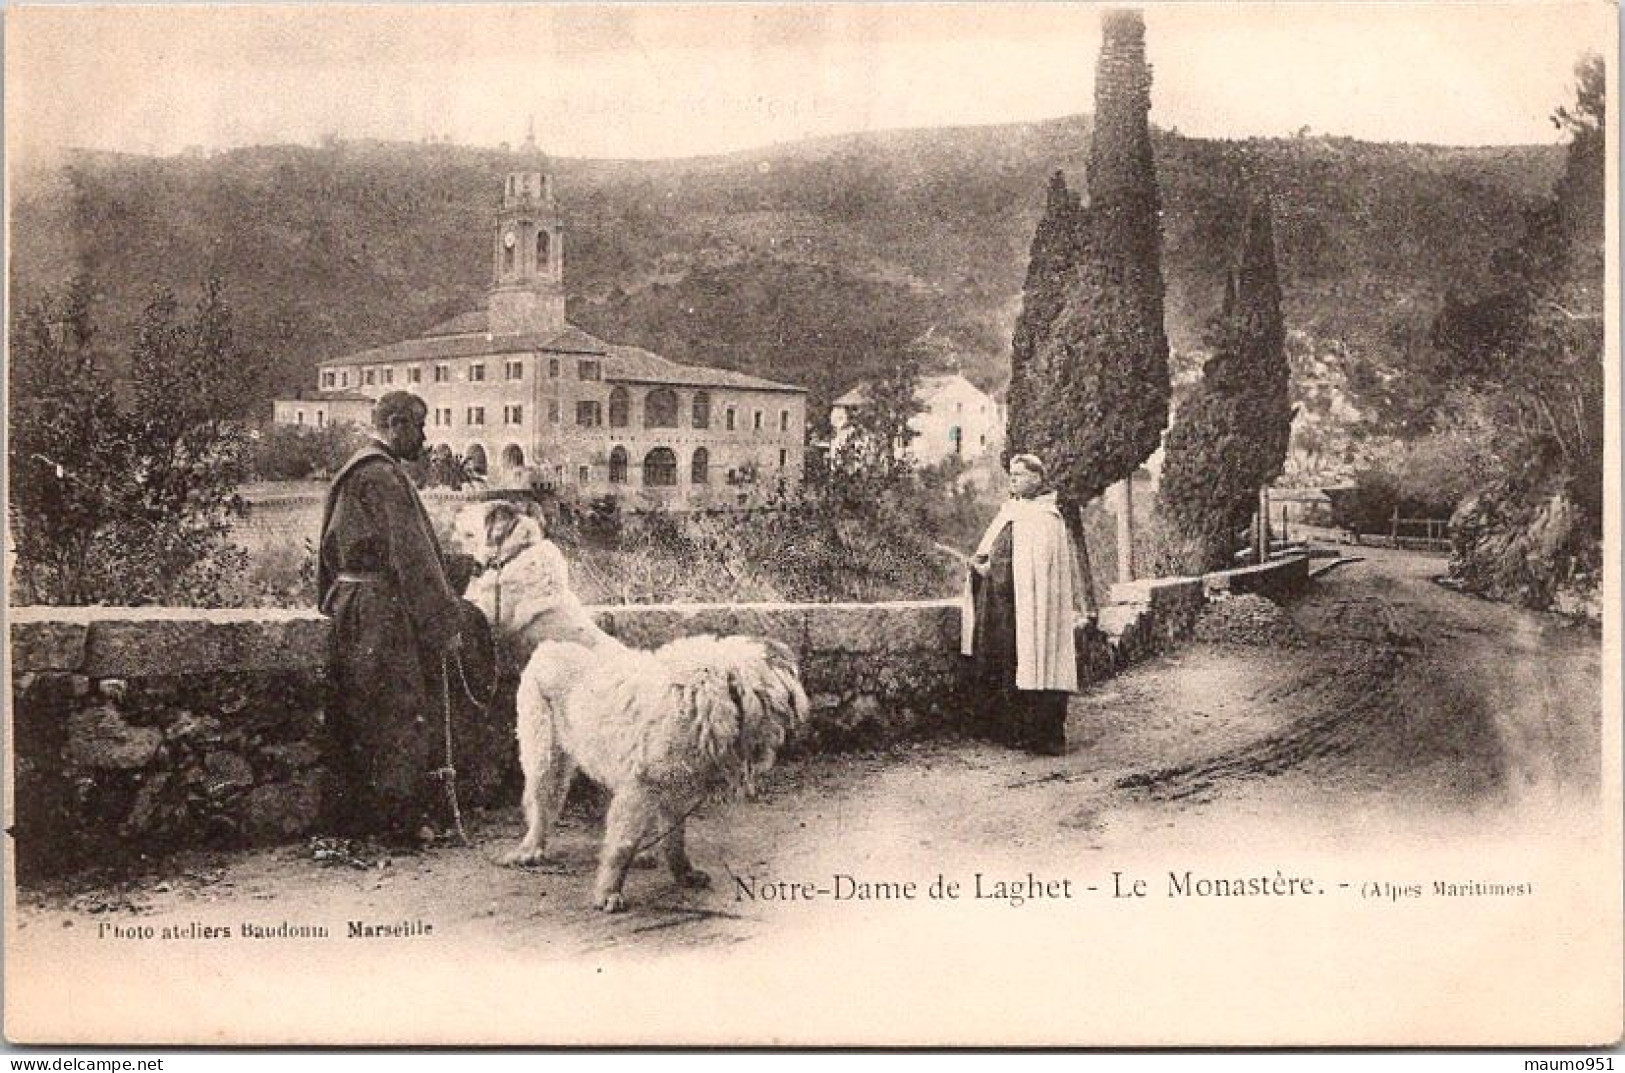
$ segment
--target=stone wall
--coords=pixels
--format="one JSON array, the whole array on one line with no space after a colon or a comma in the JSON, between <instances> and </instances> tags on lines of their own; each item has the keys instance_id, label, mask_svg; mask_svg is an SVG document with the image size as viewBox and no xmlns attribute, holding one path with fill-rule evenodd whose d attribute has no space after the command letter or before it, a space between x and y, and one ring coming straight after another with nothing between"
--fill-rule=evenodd
<instances>
[{"instance_id":1,"label":"stone wall","mask_svg":"<svg viewBox=\"0 0 1625 1073\"><path fill-rule=\"evenodd\" d=\"M674 605L601 607L594 612L601 627L633 647L653 648L683 636L702 633L755 635L781 640L798 653L804 686L812 706L812 717L795 748L804 752L870 747L958 725L965 688L959 650L959 604L954 601L919 601L875 604Z\"/></svg>"},{"instance_id":2,"label":"stone wall","mask_svg":"<svg viewBox=\"0 0 1625 1073\"><path fill-rule=\"evenodd\" d=\"M326 621L312 612L24 608L10 613L15 810L13 820L19 873L25 877L155 852L177 845L216 845L276 841L300 835L318 823L322 799Z\"/></svg>"},{"instance_id":3,"label":"stone wall","mask_svg":"<svg viewBox=\"0 0 1625 1073\"><path fill-rule=\"evenodd\" d=\"M1202 579L1208 595L1229 594L1237 595L1250 594L1260 595L1280 604L1303 593L1309 584L1309 557L1305 554L1293 554L1266 563L1210 573Z\"/></svg>"},{"instance_id":4,"label":"stone wall","mask_svg":"<svg viewBox=\"0 0 1625 1073\"><path fill-rule=\"evenodd\" d=\"M328 784L325 723L328 622L313 612L100 608L22 608L10 612L16 846L20 874L33 876L192 846L238 846L288 841L321 829ZM652 647L694 633L741 633L780 639L797 651L813 715L791 753L874 747L904 739L959 731L975 704L959 652L960 607L950 600L857 605L812 604L615 606L593 609L601 627L633 646ZM1203 598L1199 579L1119 585L1098 629L1080 625L1076 632L1080 681L1086 686L1167 647L1189 633ZM487 713L465 706L456 716L459 782L464 807L518 801L511 684Z\"/></svg>"}]
</instances>

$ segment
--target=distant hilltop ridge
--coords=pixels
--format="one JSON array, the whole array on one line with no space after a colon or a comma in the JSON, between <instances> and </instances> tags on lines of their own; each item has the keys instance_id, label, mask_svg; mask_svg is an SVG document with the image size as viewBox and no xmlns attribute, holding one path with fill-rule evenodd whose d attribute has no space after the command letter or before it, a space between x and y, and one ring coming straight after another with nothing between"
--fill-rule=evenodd
<instances>
[{"instance_id":1,"label":"distant hilltop ridge","mask_svg":"<svg viewBox=\"0 0 1625 1073\"><path fill-rule=\"evenodd\" d=\"M965 375L988 389L1002 385L1029 247L1049 174L1058 168L1082 186L1090 122L1083 116L1033 123L828 136L715 156L649 161L551 159L572 262L565 292L569 320L592 334L689 362L809 387L811 413L885 366L897 350L933 328ZM222 276L242 341L271 354L276 370L265 397L311 385L319 361L412 336L484 303L490 251L485 219L512 154L449 144L337 141L319 146L270 146L159 158L89 152L13 172L12 307L84 270L96 281L102 335L118 339L157 285L189 296L209 273ZM1406 348L1422 337L1447 288L1478 286L1494 251L1518 234L1520 212L1548 192L1564 160L1561 146L1463 148L1363 142L1325 137L1216 141L1158 132L1156 145L1163 200L1168 333L1176 351L1199 348L1202 322L1215 306L1247 194L1243 171L1272 191L1288 327L1349 348Z\"/></svg>"}]
</instances>

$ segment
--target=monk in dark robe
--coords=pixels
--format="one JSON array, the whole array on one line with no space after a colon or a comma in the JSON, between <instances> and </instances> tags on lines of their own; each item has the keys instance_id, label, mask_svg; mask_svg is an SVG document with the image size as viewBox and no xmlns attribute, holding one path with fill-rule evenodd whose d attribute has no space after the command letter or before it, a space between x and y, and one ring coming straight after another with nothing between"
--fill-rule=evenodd
<instances>
[{"instance_id":1,"label":"monk in dark robe","mask_svg":"<svg viewBox=\"0 0 1625 1073\"><path fill-rule=\"evenodd\" d=\"M1035 455L1017 455L1009 464L1011 497L987 529L971 561L967 598L962 623L962 652L971 658L981 695L977 721L983 736L1036 753L1054 755L1065 753L1065 724L1069 697L1077 688L1074 631L1082 582L1069 538L1053 492L1042 494L1045 468Z\"/></svg>"},{"instance_id":2,"label":"monk in dark robe","mask_svg":"<svg viewBox=\"0 0 1625 1073\"><path fill-rule=\"evenodd\" d=\"M393 392L380 398L374 408L375 439L357 451L333 479L324 507L318 565L319 608L331 617L331 729L338 786L331 818L342 833L411 836L443 814L443 788L433 773L444 764L443 659L459 651L462 616L460 602L449 583L433 526L401 462L416 459L423 449L426 403L408 392Z\"/></svg>"}]
</instances>

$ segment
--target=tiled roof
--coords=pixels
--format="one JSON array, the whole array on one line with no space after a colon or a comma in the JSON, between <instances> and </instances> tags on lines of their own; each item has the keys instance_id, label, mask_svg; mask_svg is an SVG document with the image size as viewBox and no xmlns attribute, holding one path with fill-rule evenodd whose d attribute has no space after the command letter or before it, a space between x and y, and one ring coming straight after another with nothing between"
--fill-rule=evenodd
<instances>
[{"instance_id":1,"label":"tiled roof","mask_svg":"<svg viewBox=\"0 0 1625 1073\"><path fill-rule=\"evenodd\" d=\"M555 333L494 335L485 332L486 311L475 311L437 325L423 336L322 361L320 367L328 367L446 359L528 352L600 355L604 358L603 379L633 382L804 392L803 388L728 370L678 363L640 348L606 343L570 324Z\"/></svg>"},{"instance_id":2,"label":"tiled roof","mask_svg":"<svg viewBox=\"0 0 1625 1073\"><path fill-rule=\"evenodd\" d=\"M974 389L975 385L970 383L962 374L953 373L924 376L918 379L915 393L918 398L929 398L944 388L957 381L963 381ZM859 384L834 400L831 405L850 408L866 405L869 401L866 391L867 384Z\"/></svg>"},{"instance_id":3,"label":"tiled roof","mask_svg":"<svg viewBox=\"0 0 1625 1073\"><path fill-rule=\"evenodd\" d=\"M541 351L569 353L607 353L607 345L571 326L552 333L528 333L496 335L481 332L454 335L424 336L348 354L321 362L320 367L445 359L520 352Z\"/></svg>"},{"instance_id":4,"label":"tiled roof","mask_svg":"<svg viewBox=\"0 0 1625 1073\"><path fill-rule=\"evenodd\" d=\"M733 371L709 367L684 365L637 347L611 345L604 366L604 379L632 382L718 387L734 387L796 392L805 392L802 388Z\"/></svg>"},{"instance_id":5,"label":"tiled roof","mask_svg":"<svg viewBox=\"0 0 1625 1073\"><path fill-rule=\"evenodd\" d=\"M373 403L373 397L353 391L341 390L322 390L298 389L291 397L285 396L274 400L280 402L354 402Z\"/></svg>"},{"instance_id":6,"label":"tiled roof","mask_svg":"<svg viewBox=\"0 0 1625 1073\"><path fill-rule=\"evenodd\" d=\"M422 334L426 337L433 337L473 333L482 333L487 330L488 318L486 309L467 312L435 325Z\"/></svg>"}]
</instances>

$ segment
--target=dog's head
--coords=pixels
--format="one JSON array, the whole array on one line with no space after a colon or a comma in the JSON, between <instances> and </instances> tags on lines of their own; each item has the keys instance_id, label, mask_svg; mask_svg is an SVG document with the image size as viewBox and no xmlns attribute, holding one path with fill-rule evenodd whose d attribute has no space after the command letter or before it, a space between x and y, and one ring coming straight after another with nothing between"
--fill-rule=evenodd
<instances>
[{"instance_id":1,"label":"dog's head","mask_svg":"<svg viewBox=\"0 0 1625 1073\"><path fill-rule=\"evenodd\" d=\"M454 531L460 546L468 553L483 561L490 561L498 557L509 558L517 552L540 542L545 534L540 522L523 508L505 500L491 500L468 504L456 516Z\"/></svg>"}]
</instances>

